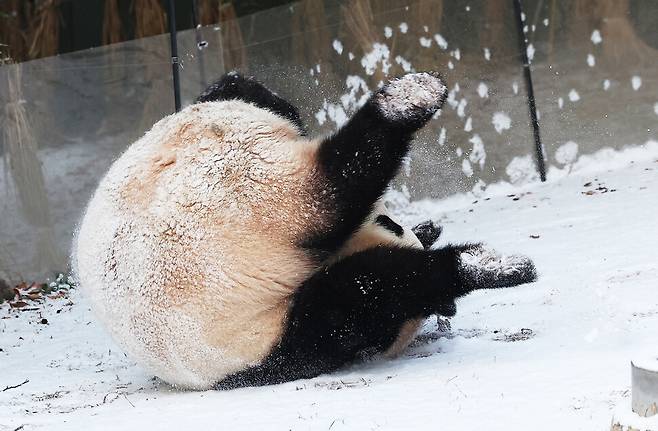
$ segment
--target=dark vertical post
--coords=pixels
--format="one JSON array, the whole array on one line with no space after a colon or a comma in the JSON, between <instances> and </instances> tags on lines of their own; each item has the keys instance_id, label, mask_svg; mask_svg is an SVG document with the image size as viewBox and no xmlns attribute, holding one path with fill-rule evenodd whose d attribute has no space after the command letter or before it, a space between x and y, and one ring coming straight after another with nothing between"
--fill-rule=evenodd
<instances>
[{"instance_id":1,"label":"dark vertical post","mask_svg":"<svg viewBox=\"0 0 658 431\"><path fill-rule=\"evenodd\" d=\"M539 126L537 115L535 99L531 73L530 63L527 54L527 40L523 29L524 25L522 17L522 10L520 0L512 0L516 17L518 32L519 47L524 70L525 83L528 99L529 112L534 135L537 166L540 176L541 181L546 181L546 173L545 162L543 152L543 147L541 142Z\"/></svg>"},{"instance_id":2,"label":"dark vertical post","mask_svg":"<svg viewBox=\"0 0 658 431\"><path fill-rule=\"evenodd\" d=\"M177 48L177 36L175 16L175 9L174 0L168 0L168 24L170 35L173 81L173 85L175 105L175 111L177 112L181 110L180 89L179 62Z\"/></svg>"}]
</instances>

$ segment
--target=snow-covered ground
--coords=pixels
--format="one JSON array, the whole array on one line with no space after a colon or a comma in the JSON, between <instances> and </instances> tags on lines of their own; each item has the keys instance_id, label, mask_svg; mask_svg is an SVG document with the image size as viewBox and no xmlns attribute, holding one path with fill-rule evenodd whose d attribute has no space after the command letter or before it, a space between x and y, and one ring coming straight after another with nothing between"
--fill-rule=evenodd
<instances>
[{"instance_id":1,"label":"snow-covered ground","mask_svg":"<svg viewBox=\"0 0 658 431\"><path fill-rule=\"evenodd\" d=\"M541 276L538 282L512 289L476 292L460 301L450 332L437 332L435 320L429 320L415 343L399 359L358 364L335 374L276 386L221 392L181 392L151 378L124 356L97 323L77 290L67 299L49 300L32 311L10 310L6 303L0 307L0 430L65 429L326 429L583 430L608 430L614 411L630 412L630 359L658 355L658 152L654 146L591 160L584 169L552 173L550 183L513 188L509 186L492 187L482 197L460 196L437 202L416 202L398 212L408 224L431 218L445 226L441 242L483 240L501 251L525 253L534 259Z\"/></svg>"}]
</instances>

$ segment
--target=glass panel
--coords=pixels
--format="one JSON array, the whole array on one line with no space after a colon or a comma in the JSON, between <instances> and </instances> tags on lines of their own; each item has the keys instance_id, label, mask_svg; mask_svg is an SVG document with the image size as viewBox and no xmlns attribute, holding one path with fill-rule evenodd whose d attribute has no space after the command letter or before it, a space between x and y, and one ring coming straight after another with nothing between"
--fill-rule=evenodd
<instances>
[{"instance_id":1,"label":"glass panel","mask_svg":"<svg viewBox=\"0 0 658 431\"><path fill-rule=\"evenodd\" d=\"M654 29L658 19L658 3L651 0L580 0L560 1L527 0L523 2L526 11L529 42L534 46L533 75L538 108L541 115L541 130L549 164L566 170L579 155L592 153L604 147L619 149L628 145L638 145L658 138L658 32Z\"/></svg>"},{"instance_id":2,"label":"glass panel","mask_svg":"<svg viewBox=\"0 0 658 431\"><path fill-rule=\"evenodd\" d=\"M440 0L410 1L359 0L346 3L310 0L296 4L258 13L218 27L206 27L200 31L208 46L202 51L196 51L194 31L180 34L181 43L188 55L183 75L185 84L198 83L199 55L206 61L213 58L216 69L204 63L205 80L211 80L234 68L253 74L272 88L298 105L312 133L328 133L337 128L365 100L364 96L390 78L412 71L438 70L446 77L451 95L441 115L419 134L410 162L396 185L404 188L410 198L441 197L458 191L479 190L488 183L509 179L506 169L517 156L524 161L521 177L536 178L532 139L512 8L507 1L444 2ZM196 85L186 85L184 100L192 100L198 93ZM517 168L513 173L515 180L520 174Z\"/></svg>"},{"instance_id":3,"label":"glass panel","mask_svg":"<svg viewBox=\"0 0 658 431\"><path fill-rule=\"evenodd\" d=\"M0 116L2 148L5 163L0 165L0 260L1 278L30 280L58 270L65 270L74 227L101 177L120 153L155 122L173 109L168 36L159 36L140 40L7 66L0 68Z\"/></svg>"},{"instance_id":4,"label":"glass panel","mask_svg":"<svg viewBox=\"0 0 658 431\"><path fill-rule=\"evenodd\" d=\"M505 0L454 2L438 0L357 0L343 3L309 0L214 25L178 33L183 105L191 103L204 86L227 71L237 69L253 75L299 106L312 134L326 134L337 128L384 81L409 71L438 70L445 76L452 93L440 116L419 134L409 161L395 185L405 198L442 197L456 192L482 189L486 184L511 178L536 178L533 147L512 9ZM12 101L5 88L15 66L0 68L0 106L23 106L30 120L27 127L39 149L31 152L21 166L37 170L34 155L41 161L43 182L27 180L30 187L17 186L16 168L4 165L0 186L2 194L0 225L0 268L10 268L12 278L30 279L48 271L64 268L74 226L99 179L117 156L156 121L173 110L171 71L168 35L163 35L29 62L21 65L22 94ZM13 127L18 124L5 108L0 119ZM10 153L17 140L4 140L5 155Z\"/></svg>"}]
</instances>

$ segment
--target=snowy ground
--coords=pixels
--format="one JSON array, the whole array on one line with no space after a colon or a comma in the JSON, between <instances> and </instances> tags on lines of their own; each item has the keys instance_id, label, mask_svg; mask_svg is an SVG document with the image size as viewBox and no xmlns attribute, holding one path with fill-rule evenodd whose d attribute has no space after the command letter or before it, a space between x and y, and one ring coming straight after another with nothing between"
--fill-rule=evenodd
<instances>
[{"instance_id":1,"label":"snowy ground","mask_svg":"<svg viewBox=\"0 0 658 431\"><path fill-rule=\"evenodd\" d=\"M601 163L561 178L554 172L552 182L516 188L492 187L490 194L478 198L462 196L439 202L417 202L399 215L409 224L430 217L444 225L443 241L482 240L505 252L519 252L532 256L541 274L538 282L513 289L477 292L461 301L450 333L436 332L436 321L429 320L415 344L399 359L357 365L335 374L277 386L224 392L180 392L147 376L120 352L99 327L77 291L69 299L50 300L33 311L11 311L5 303L0 310L0 430L65 429L368 429L608 430L615 410L630 410L630 359L658 354L655 341L658 337L658 152L655 147L628 153L613 164Z\"/></svg>"}]
</instances>

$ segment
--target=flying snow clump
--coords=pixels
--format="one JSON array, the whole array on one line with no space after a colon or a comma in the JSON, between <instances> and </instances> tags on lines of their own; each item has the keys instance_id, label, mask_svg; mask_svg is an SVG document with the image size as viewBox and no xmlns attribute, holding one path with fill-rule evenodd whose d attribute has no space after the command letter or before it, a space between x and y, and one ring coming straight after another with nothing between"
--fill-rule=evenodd
<instances>
[{"instance_id":1,"label":"flying snow clump","mask_svg":"<svg viewBox=\"0 0 658 431\"><path fill-rule=\"evenodd\" d=\"M387 45L379 43L374 43L372 50L362 57L361 64L368 75L373 75L377 68L377 64L381 62L382 68L382 72L387 73L391 66L388 60L390 55L389 49Z\"/></svg>"},{"instance_id":2,"label":"flying snow clump","mask_svg":"<svg viewBox=\"0 0 658 431\"><path fill-rule=\"evenodd\" d=\"M397 55L395 58L395 62L401 66L405 72L412 72L413 70L411 63L401 56Z\"/></svg>"},{"instance_id":3,"label":"flying snow clump","mask_svg":"<svg viewBox=\"0 0 658 431\"><path fill-rule=\"evenodd\" d=\"M473 146L469 156L470 163L471 162L479 165L480 169L483 169L486 158L486 154L483 141L476 133L469 141Z\"/></svg>"},{"instance_id":4,"label":"flying snow clump","mask_svg":"<svg viewBox=\"0 0 658 431\"><path fill-rule=\"evenodd\" d=\"M589 67L594 67L595 65L596 64L594 55L590 54L588 54L587 57L587 63Z\"/></svg>"},{"instance_id":5,"label":"flying snow clump","mask_svg":"<svg viewBox=\"0 0 658 431\"><path fill-rule=\"evenodd\" d=\"M446 131L445 127L442 127L440 131L438 142L440 146L443 146L445 144L446 140ZM658 108L658 103L656 105ZM658 111L657 114L658 116Z\"/></svg>"},{"instance_id":6,"label":"flying snow clump","mask_svg":"<svg viewBox=\"0 0 658 431\"><path fill-rule=\"evenodd\" d=\"M555 158L557 162L563 165L568 165L573 163L576 159L579 149L578 144L572 141L568 141L557 149L555 154Z\"/></svg>"},{"instance_id":7,"label":"flying snow clump","mask_svg":"<svg viewBox=\"0 0 658 431\"><path fill-rule=\"evenodd\" d=\"M530 62L533 61L535 52L535 49L532 43L527 46L527 55L528 59Z\"/></svg>"},{"instance_id":8,"label":"flying snow clump","mask_svg":"<svg viewBox=\"0 0 658 431\"><path fill-rule=\"evenodd\" d=\"M494 112L492 119L492 123L496 131L500 134L505 130L510 129L511 125L511 118L504 112Z\"/></svg>"},{"instance_id":9,"label":"flying snow clump","mask_svg":"<svg viewBox=\"0 0 658 431\"><path fill-rule=\"evenodd\" d=\"M332 44L332 45L334 49L339 55L342 54L343 50L343 46L341 42L339 40L335 39Z\"/></svg>"},{"instance_id":10,"label":"flying snow clump","mask_svg":"<svg viewBox=\"0 0 658 431\"><path fill-rule=\"evenodd\" d=\"M444 39L442 35L437 33L437 34L434 35L434 38L437 44L441 49L446 50L448 47L448 42Z\"/></svg>"},{"instance_id":11,"label":"flying snow clump","mask_svg":"<svg viewBox=\"0 0 658 431\"><path fill-rule=\"evenodd\" d=\"M631 78L631 83L633 90L637 91L642 85L642 80L640 76L639 76L636 75Z\"/></svg>"},{"instance_id":12,"label":"flying snow clump","mask_svg":"<svg viewBox=\"0 0 658 431\"><path fill-rule=\"evenodd\" d=\"M468 177L471 177L473 174L473 170L471 165L468 159L466 159L466 158L462 160L462 169L463 173Z\"/></svg>"},{"instance_id":13,"label":"flying snow clump","mask_svg":"<svg viewBox=\"0 0 658 431\"><path fill-rule=\"evenodd\" d=\"M458 117L463 118L465 115L465 109L467 105L468 102L467 102L466 98L462 98L459 102L458 106L457 107L457 113Z\"/></svg>"},{"instance_id":14,"label":"flying snow clump","mask_svg":"<svg viewBox=\"0 0 658 431\"><path fill-rule=\"evenodd\" d=\"M596 45L602 42L602 38L600 33L598 29L596 29L592 32L590 40L591 38L592 43Z\"/></svg>"},{"instance_id":15,"label":"flying snow clump","mask_svg":"<svg viewBox=\"0 0 658 431\"><path fill-rule=\"evenodd\" d=\"M536 166L530 154L525 156L517 156L509 163L505 170L512 184L521 184L536 181L538 177Z\"/></svg>"},{"instance_id":16,"label":"flying snow clump","mask_svg":"<svg viewBox=\"0 0 658 431\"><path fill-rule=\"evenodd\" d=\"M480 97L481 98L487 98L488 96L488 87L484 82L480 82L477 89L478 94Z\"/></svg>"}]
</instances>

